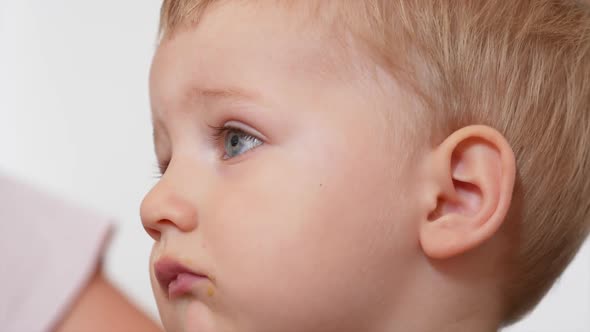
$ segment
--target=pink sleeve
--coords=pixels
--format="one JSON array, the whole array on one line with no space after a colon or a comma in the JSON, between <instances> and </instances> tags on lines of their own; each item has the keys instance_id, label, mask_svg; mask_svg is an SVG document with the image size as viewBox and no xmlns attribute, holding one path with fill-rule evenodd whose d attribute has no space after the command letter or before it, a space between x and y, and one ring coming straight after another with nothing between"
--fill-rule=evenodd
<instances>
[{"instance_id":1,"label":"pink sleeve","mask_svg":"<svg viewBox=\"0 0 590 332\"><path fill-rule=\"evenodd\" d=\"M6 332L22 332L49 331L58 321L73 302L80 291L92 275L103 253L110 230L110 220L73 206L61 200L42 193L33 188L0 176L0 330Z\"/></svg>"}]
</instances>

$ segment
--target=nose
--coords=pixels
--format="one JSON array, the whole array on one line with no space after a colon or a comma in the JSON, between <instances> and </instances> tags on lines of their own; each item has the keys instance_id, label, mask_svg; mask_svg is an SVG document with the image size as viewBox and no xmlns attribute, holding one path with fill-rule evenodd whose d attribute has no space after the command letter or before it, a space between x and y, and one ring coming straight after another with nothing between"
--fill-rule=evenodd
<instances>
[{"instance_id":1,"label":"nose","mask_svg":"<svg viewBox=\"0 0 590 332\"><path fill-rule=\"evenodd\" d=\"M146 231L154 240L158 241L167 228L175 228L183 232L189 232L197 228L198 221L197 210L194 204L191 203L188 193L182 187L184 182L175 180L171 177L164 176L152 189L144 198L140 207L140 214L143 226Z\"/></svg>"}]
</instances>

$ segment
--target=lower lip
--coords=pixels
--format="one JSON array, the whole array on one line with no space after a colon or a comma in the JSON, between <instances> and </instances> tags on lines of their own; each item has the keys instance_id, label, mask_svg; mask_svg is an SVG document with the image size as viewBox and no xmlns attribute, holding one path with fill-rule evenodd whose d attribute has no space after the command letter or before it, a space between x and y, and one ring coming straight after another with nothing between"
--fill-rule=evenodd
<instances>
[{"instance_id":1,"label":"lower lip","mask_svg":"<svg viewBox=\"0 0 590 332\"><path fill-rule=\"evenodd\" d=\"M191 291L195 283L201 281L205 279L205 277L193 274L187 273L182 273L177 276L177 278L170 283L168 287L168 295L170 299L178 297Z\"/></svg>"}]
</instances>

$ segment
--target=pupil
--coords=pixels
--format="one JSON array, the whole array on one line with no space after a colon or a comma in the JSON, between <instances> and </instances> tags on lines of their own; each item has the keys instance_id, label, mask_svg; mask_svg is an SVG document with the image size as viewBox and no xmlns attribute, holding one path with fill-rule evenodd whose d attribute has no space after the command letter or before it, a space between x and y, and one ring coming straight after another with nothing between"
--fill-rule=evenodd
<instances>
[{"instance_id":1,"label":"pupil","mask_svg":"<svg viewBox=\"0 0 590 332\"><path fill-rule=\"evenodd\" d=\"M237 135L233 135L231 139L231 143L232 147L236 147L239 143L239 137Z\"/></svg>"}]
</instances>

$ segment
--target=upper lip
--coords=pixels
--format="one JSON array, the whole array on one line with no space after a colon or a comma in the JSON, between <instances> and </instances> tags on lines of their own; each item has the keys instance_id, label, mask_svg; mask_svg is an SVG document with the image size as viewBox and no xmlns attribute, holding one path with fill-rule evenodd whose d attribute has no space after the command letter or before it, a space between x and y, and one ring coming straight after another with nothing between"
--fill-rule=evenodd
<instances>
[{"instance_id":1,"label":"upper lip","mask_svg":"<svg viewBox=\"0 0 590 332\"><path fill-rule=\"evenodd\" d=\"M171 258L163 258L154 263L154 270L155 276L159 283L165 294L168 294L169 284L177 278L179 274L187 273L207 278L207 276L201 273L192 270L186 267L175 260Z\"/></svg>"}]
</instances>

